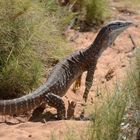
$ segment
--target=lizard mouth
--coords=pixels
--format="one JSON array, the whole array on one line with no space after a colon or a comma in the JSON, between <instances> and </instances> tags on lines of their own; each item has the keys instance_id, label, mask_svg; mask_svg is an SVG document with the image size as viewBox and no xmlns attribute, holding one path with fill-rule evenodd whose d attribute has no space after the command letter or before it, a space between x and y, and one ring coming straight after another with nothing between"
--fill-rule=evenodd
<instances>
[{"instance_id":1,"label":"lizard mouth","mask_svg":"<svg viewBox=\"0 0 140 140\"><path fill-rule=\"evenodd\" d=\"M127 27L134 25L133 22L129 21L126 22Z\"/></svg>"},{"instance_id":2,"label":"lizard mouth","mask_svg":"<svg viewBox=\"0 0 140 140\"><path fill-rule=\"evenodd\" d=\"M109 42L110 44L110 48L116 44L114 42L117 37L124 31L131 26L135 25L130 21L128 21L123 24L119 26L121 27L119 28L111 34L111 39L110 40L112 40L112 44L111 41Z\"/></svg>"}]
</instances>

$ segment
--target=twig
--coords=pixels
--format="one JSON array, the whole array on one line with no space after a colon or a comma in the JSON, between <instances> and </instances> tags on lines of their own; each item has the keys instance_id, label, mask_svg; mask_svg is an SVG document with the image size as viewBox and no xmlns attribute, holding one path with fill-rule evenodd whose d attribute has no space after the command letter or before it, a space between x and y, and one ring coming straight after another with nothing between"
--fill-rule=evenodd
<instances>
[{"instance_id":1,"label":"twig","mask_svg":"<svg viewBox=\"0 0 140 140\"><path fill-rule=\"evenodd\" d=\"M131 35L129 33L129 38L130 38L133 45L132 50L134 50L137 46L133 39Z\"/></svg>"}]
</instances>

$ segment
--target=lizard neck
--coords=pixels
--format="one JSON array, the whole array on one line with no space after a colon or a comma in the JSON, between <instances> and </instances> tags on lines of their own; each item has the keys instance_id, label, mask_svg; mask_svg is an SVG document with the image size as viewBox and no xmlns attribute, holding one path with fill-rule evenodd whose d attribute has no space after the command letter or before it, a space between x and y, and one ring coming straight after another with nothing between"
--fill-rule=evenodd
<instances>
[{"instance_id":1,"label":"lizard neck","mask_svg":"<svg viewBox=\"0 0 140 140\"><path fill-rule=\"evenodd\" d=\"M97 44L94 42L87 48L86 53L88 57L89 62L90 61L94 61L98 60L98 59L101 55L105 49L106 47L102 44Z\"/></svg>"},{"instance_id":2,"label":"lizard neck","mask_svg":"<svg viewBox=\"0 0 140 140\"><path fill-rule=\"evenodd\" d=\"M92 59L95 58L93 59L98 59L104 51L104 50L108 49L106 48L112 44L112 42L109 37L104 34L101 32L99 32L97 36L93 42L88 48L87 51L87 55L89 55L91 60Z\"/></svg>"}]
</instances>

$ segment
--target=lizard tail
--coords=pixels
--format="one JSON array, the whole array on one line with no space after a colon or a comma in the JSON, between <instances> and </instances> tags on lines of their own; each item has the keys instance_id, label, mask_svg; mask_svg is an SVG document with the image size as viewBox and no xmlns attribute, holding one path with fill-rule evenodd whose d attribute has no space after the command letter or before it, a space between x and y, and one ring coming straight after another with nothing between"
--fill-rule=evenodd
<instances>
[{"instance_id":1,"label":"lizard tail","mask_svg":"<svg viewBox=\"0 0 140 140\"><path fill-rule=\"evenodd\" d=\"M27 111L29 111L36 108L38 106L42 103L43 103L44 99L44 92L46 91L44 87L45 86L41 86L41 87L35 90L34 92L19 98L8 100L0 100L0 114L3 115L13 115L17 114L15 115L21 114Z\"/></svg>"}]
</instances>

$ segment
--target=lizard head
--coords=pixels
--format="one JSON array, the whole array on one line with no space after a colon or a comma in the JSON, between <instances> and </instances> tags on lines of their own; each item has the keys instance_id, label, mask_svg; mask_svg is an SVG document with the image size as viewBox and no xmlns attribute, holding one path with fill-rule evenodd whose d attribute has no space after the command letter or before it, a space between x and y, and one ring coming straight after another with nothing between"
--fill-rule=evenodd
<instances>
[{"instance_id":1,"label":"lizard head","mask_svg":"<svg viewBox=\"0 0 140 140\"><path fill-rule=\"evenodd\" d=\"M107 38L108 36L109 42L108 41L109 44L107 45L111 45L120 33L122 32L130 26L132 25L132 22L128 21L114 21L116 22L112 22L107 25L105 26L107 27L105 27L108 32Z\"/></svg>"},{"instance_id":2,"label":"lizard head","mask_svg":"<svg viewBox=\"0 0 140 140\"><path fill-rule=\"evenodd\" d=\"M104 49L112 44L119 34L129 27L130 26L132 25L132 22L128 21L113 21L115 22L111 22L106 25L102 28L97 36L96 40L95 38L95 43L100 44L98 45L104 46Z\"/></svg>"}]
</instances>

